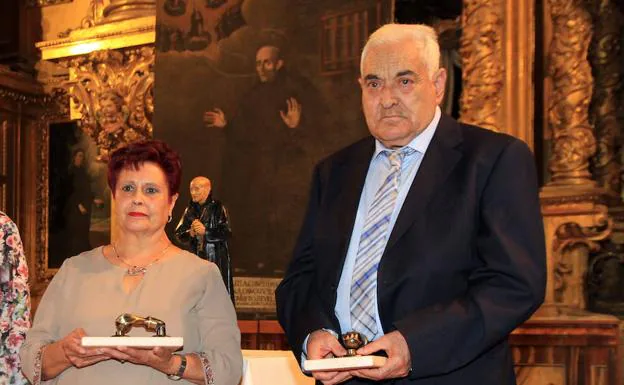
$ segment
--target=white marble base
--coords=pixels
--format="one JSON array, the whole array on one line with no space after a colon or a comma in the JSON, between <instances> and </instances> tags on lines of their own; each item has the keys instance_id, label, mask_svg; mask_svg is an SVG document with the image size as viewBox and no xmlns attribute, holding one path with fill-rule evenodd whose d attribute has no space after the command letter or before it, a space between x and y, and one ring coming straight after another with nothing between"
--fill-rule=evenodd
<instances>
[{"instance_id":1,"label":"white marble base","mask_svg":"<svg viewBox=\"0 0 624 385\"><path fill-rule=\"evenodd\" d=\"M303 364L303 369L306 371L338 371L354 369L359 369L379 367L384 365L387 359L386 357L374 356L355 356L351 357L347 357L331 358L311 360L306 360Z\"/></svg>"},{"instance_id":2,"label":"white marble base","mask_svg":"<svg viewBox=\"0 0 624 385\"><path fill-rule=\"evenodd\" d=\"M176 347L178 348L183 346L183 337L135 337L125 336L123 337L82 337L81 344L85 347L110 347L123 346L139 348L168 347Z\"/></svg>"}]
</instances>

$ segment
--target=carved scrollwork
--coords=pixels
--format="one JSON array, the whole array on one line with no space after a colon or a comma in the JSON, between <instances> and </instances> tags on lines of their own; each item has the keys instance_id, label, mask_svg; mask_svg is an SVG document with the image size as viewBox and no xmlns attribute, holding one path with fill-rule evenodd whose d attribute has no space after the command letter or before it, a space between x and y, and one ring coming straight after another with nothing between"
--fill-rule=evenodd
<instances>
[{"instance_id":1,"label":"carved scrollwork","mask_svg":"<svg viewBox=\"0 0 624 385\"><path fill-rule=\"evenodd\" d=\"M551 185L594 185L589 172L589 158L596 152L596 141L588 119L588 110L593 88L593 81L587 55L592 32L592 19L585 9L583 0L549 0L553 27L553 36L549 51L549 74L553 80L552 97L549 108L549 121L553 135L553 155L550 160L549 167L552 173Z\"/></svg>"},{"instance_id":2,"label":"carved scrollwork","mask_svg":"<svg viewBox=\"0 0 624 385\"><path fill-rule=\"evenodd\" d=\"M621 65L622 61L621 38L621 21L623 16L614 2L610 0L593 0L590 5L594 21L594 34L590 49L590 57L595 83L595 91L593 95L590 112L590 118L595 126L596 138L598 142L597 151L592 160L592 168L593 174L599 185L608 189L615 193L620 193L620 163L617 157L617 137L621 123L618 118L619 96L622 88Z\"/></svg>"},{"instance_id":3,"label":"carved scrollwork","mask_svg":"<svg viewBox=\"0 0 624 385\"><path fill-rule=\"evenodd\" d=\"M503 10L503 2L499 0L465 0L463 4L462 21L462 34L460 42L460 52L462 59L462 68L463 90L460 103L460 110L461 121L497 131L501 130L497 125L497 116L502 104L502 95L504 83L504 71L502 51L502 40L504 23Z\"/></svg>"},{"instance_id":4,"label":"carved scrollwork","mask_svg":"<svg viewBox=\"0 0 624 385\"><path fill-rule=\"evenodd\" d=\"M70 59L66 64L73 73L67 85L68 92L81 116L79 122L81 129L95 140L100 152L99 156L101 160L106 160L110 152L118 147L130 142L152 137L153 95L153 75L154 53L153 47L143 47L119 51L111 50L97 51L85 56Z\"/></svg>"},{"instance_id":5,"label":"carved scrollwork","mask_svg":"<svg viewBox=\"0 0 624 385\"><path fill-rule=\"evenodd\" d=\"M601 246L599 241L603 240L611 233L612 222L606 213L598 213L595 226L584 227L575 222L567 222L562 224L556 229L553 247L555 258L553 265L554 280L553 285L555 303L585 310L586 304L584 291L585 285L585 275L589 254L600 250Z\"/></svg>"}]
</instances>

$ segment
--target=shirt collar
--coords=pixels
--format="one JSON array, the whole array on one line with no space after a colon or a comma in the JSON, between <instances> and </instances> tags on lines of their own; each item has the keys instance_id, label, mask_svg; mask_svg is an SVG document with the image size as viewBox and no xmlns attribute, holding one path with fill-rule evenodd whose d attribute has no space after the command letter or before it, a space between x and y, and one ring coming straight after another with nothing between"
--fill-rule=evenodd
<instances>
[{"instance_id":1,"label":"shirt collar","mask_svg":"<svg viewBox=\"0 0 624 385\"><path fill-rule=\"evenodd\" d=\"M417 152L421 154L425 153L434 135L438 125L441 118L441 110L439 106L436 106L434 116L428 126L409 143L405 146L413 149ZM376 139L375 142L375 151L373 157L374 160L381 152L389 149L384 146L380 141Z\"/></svg>"}]
</instances>

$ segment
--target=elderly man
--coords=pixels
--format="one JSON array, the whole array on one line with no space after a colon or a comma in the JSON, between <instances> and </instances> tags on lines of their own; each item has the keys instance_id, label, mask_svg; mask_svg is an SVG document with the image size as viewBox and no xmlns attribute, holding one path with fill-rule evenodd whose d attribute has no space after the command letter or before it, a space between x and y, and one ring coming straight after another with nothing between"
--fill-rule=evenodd
<instances>
[{"instance_id":1,"label":"elderly man","mask_svg":"<svg viewBox=\"0 0 624 385\"><path fill-rule=\"evenodd\" d=\"M428 26L389 24L372 34L362 53L360 81L364 114L371 136L341 150L321 162L315 170L307 214L291 264L276 292L279 320L297 357L316 359L346 354L335 336L355 329L373 341L356 352L360 355L383 354L389 359L379 368L312 373L315 378L326 384L340 383L359 384L395 379L394 384L423 384L452 385L469 383L483 385L516 384L507 335L537 309L543 300L546 280L544 238L534 160L526 145L513 137L460 123L442 114L438 105L444 96L445 71L439 67L439 48L435 32Z\"/></svg>"},{"instance_id":2,"label":"elderly man","mask_svg":"<svg viewBox=\"0 0 624 385\"><path fill-rule=\"evenodd\" d=\"M226 209L222 203L212 197L212 185L210 179L199 175L193 179L190 184L191 201L186 209L175 230L175 236L180 242L186 245L189 251L216 264L220 269L224 282L234 302L233 281L231 271L231 261L227 242L231 232Z\"/></svg>"}]
</instances>

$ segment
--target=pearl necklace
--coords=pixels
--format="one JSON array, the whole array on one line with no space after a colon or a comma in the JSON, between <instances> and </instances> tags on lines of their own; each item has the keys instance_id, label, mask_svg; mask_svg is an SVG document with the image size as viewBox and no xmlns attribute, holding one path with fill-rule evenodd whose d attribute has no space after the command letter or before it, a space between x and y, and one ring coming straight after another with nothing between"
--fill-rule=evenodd
<instances>
[{"instance_id":1,"label":"pearl necklace","mask_svg":"<svg viewBox=\"0 0 624 385\"><path fill-rule=\"evenodd\" d=\"M169 242L168 244L158 255L152 262L144 266L131 265L124 261L119 254L114 243L110 243L115 253L117 259L122 263L127 266L126 274L130 276L136 276L145 274L148 268L154 264L162 257L172 244Z\"/></svg>"}]
</instances>

